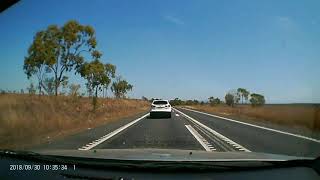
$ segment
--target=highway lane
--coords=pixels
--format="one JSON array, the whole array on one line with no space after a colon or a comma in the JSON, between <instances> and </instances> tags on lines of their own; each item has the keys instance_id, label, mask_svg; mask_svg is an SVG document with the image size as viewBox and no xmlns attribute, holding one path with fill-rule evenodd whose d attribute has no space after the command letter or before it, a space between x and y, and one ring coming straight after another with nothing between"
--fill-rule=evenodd
<instances>
[{"instance_id":1,"label":"highway lane","mask_svg":"<svg viewBox=\"0 0 320 180\"><path fill-rule=\"evenodd\" d=\"M198 122L187 117L179 111L173 110L171 118L159 118L153 119L148 116L135 120L136 123L131 126L126 128L122 127L99 138L83 145L79 150L102 149L129 149L138 148L175 149L198 150L214 151L219 152L231 151L250 152L250 150L248 149L206 126Z\"/></svg>"},{"instance_id":2,"label":"highway lane","mask_svg":"<svg viewBox=\"0 0 320 180\"><path fill-rule=\"evenodd\" d=\"M297 156L310 156L312 157L320 155L320 143L288 135L266 130L241 124L240 123L232 122L222 119L213 117L192 111L184 109L179 109L180 111L204 124L214 130L221 133L227 137L249 149L254 152L259 152L279 154L283 154Z\"/></svg>"},{"instance_id":3,"label":"highway lane","mask_svg":"<svg viewBox=\"0 0 320 180\"><path fill-rule=\"evenodd\" d=\"M201 146L187 129L185 126L186 125L190 124L188 120L178 115L178 117L175 112L172 112L171 118L159 118L155 119L148 117L145 118L135 125L123 131L104 143L98 145L93 148L100 149L117 149L148 148L155 148L172 149L199 150L203 149Z\"/></svg>"},{"instance_id":4,"label":"highway lane","mask_svg":"<svg viewBox=\"0 0 320 180\"><path fill-rule=\"evenodd\" d=\"M148 114L144 114L124 120L86 131L57 141L42 145L40 149L77 149L81 150L98 149L123 149L144 148L198 150L221 152L230 151L251 152L259 152L300 156L315 156L319 155L320 149L320 143L279 133L245 125L206 115L196 112L179 108L173 112L171 118L167 118L151 119Z\"/></svg>"}]
</instances>

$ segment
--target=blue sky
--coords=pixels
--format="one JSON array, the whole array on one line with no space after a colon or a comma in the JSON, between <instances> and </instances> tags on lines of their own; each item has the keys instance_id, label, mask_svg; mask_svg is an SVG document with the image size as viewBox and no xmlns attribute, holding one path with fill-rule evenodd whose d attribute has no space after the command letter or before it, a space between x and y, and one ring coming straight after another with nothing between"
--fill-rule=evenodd
<instances>
[{"instance_id":1,"label":"blue sky","mask_svg":"<svg viewBox=\"0 0 320 180\"><path fill-rule=\"evenodd\" d=\"M117 72L135 86L129 96L138 98L142 96L167 98L198 99L204 100L211 96L222 98L228 90L243 87L253 92L264 94L268 103L320 102L320 1L316 0L303 1L299 0L275 1L269 0L255 1L243 0L239 1L189 0L132 0L113 1L109 0L37 1L25 0L12 7L0 15L0 56L1 60L0 73L0 89L18 90L26 87L30 83L22 69L24 57L35 33L51 24L63 25L67 20L74 19L81 23L90 25L95 28L98 42L98 47L103 53L103 61L112 63L117 66ZM84 80L79 77L71 77L70 82L84 84Z\"/></svg>"}]
</instances>

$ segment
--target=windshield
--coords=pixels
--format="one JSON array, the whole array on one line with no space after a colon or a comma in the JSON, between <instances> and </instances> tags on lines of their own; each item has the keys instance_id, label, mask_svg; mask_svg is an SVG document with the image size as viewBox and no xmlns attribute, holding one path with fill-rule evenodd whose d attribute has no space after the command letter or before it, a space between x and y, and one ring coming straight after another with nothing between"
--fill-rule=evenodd
<instances>
[{"instance_id":1,"label":"windshield","mask_svg":"<svg viewBox=\"0 0 320 180\"><path fill-rule=\"evenodd\" d=\"M102 150L110 155L121 152L136 156L152 159L159 153L145 150L160 150L162 159L168 158L174 152L180 157L179 151L193 154L195 159L201 153L201 159L206 159L207 154L214 154L215 159L257 159L266 158L281 159L289 156L299 158L315 158L320 156L320 10L320 1L313 0L307 1L258 1L244 0L240 1L192 0L187 1L173 0L123 0L87 1L83 0L57 1L44 0L42 1L19 1L0 13L0 149L55 152L68 150L68 156L74 152L86 152Z\"/></svg>"},{"instance_id":2,"label":"windshield","mask_svg":"<svg viewBox=\"0 0 320 180\"><path fill-rule=\"evenodd\" d=\"M153 104L158 105L164 105L169 103L166 101L154 101Z\"/></svg>"}]
</instances>

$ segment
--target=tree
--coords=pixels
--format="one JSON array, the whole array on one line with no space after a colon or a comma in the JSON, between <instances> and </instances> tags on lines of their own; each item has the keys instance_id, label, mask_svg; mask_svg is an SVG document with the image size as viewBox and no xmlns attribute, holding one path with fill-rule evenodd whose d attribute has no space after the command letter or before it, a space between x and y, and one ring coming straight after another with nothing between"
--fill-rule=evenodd
<instances>
[{"instance_id":1,"label":"tree","mask_svg":"<svg viewBox=\"0 0 320 180\"><path fill-rule=\"evenodd\" d=\"M252 106L256 107L254 106L261 106L265 104L265 99L263 95L254 93L252 95L251 93L250 104L251 102Z\"/></svg>"},{"instance_id":2,"label":"tree","mask_svg":"<svg viewBox=\"0 0 320 180\"><path fill-rule=\"evenodd\" d=\"M193 104L196 105L200 104L199 103L199 101L195 99L194 101L193 99Z\"/></svg>"},{"instance_id":3,"label":"tree","mask_svg":"<svg viewBox=\"0 0 320 180\"><path fill-rule=\"evenodd\" d=\"M209 104L212 106L216 105L221 103L221 100L219 98L215 98L212 96L208 98Z\"/></svg>"},{"instance_id":4,"label":"tree","mask_svg":"<svg viewBox=\"0 0 320 180\"><path fill-rule=\"evenodd\" d=\"M245 90L247 89L242 88L238 88L237 91L238 96L241 98L241 102L243 105L244 101L245 99L247 102L248 99L249 93L250 95L249 91Z\"/></svg>"},{"instance_id":5,"label":"tree","mask_svg":"<svg viewBox=\"0 0 320 180\"><path fill-rule=\"evenodd\" d=\"M86 85L90 92L94 92L95 94L93 98L93 102L94 110L96 109L98 95L98 91L101 90L102 90L103 86L110 83L112 81L111 80L107 75L104 64L102 63L98 60L101 56L101 54L99 54L93 53L92 55L95 59L95 60L89 63L85 62L79 69L79 72L83 78L87 80L87 81Z\"/></svg>"},{"instance_id":6,"label":"tree","mask_svg":"<svg viewBox=\"0 0 320 180\"><path fill-rule=\"evenodd\" d=\"M235 102L235 98L233 94L229 93L228 92L225 96L225 101L228 106L233 106Z\"/></svg>"},{"instance_id":7,"label":"tree","mask_svg":"<svg viewBox=\"0 0 320 180\"><path fill-rule=\"evenodd\" d=\"M226 104L233 107L235 104L239 103L240 99L240 95L236 89L231 89L233 90L229 90L226 95L225 98ZM227 99L228 97L228 103L227 101L226 97ZM232 97L233 99L230 98Z\"/></svg>"},{"instance_id":8,"label":"tree","mask_svg":"<svg viewBox=\"0 0 320 180\"><path fill-rule=\"evenodd\" d=\"M91 85L87 82L85 83L87 91L89 97L92 97L93 95L93 90L91 89Z\"/></svg>"},{"instance_id":9,"label":"tree","mask_svg":"<svg viewBox=\"0 0 320 180\"><path fill-rule=\"evenodd\" d=\"M45 62L43 58L38 54L32 53L32 49L35 47L30 47L28 51L29 55L28 57L25 57L24 64L23 68L26 75L29 80L35 74L38 80L38 84L39 94L40 96L42 93L43 81L45 74Z\"/></svg>"},{"instance_id":10,"label":"tree","mask_svg":"<svg viewBox=\"0 0 320 180\"><path fill-rule=\"evenodd\" d=\"M105 72L109 78L115 78L116 66L112 64L107 63L106 65L105 63ZM103 97L107 97L107 93L108 89L110 83L106 84L105 83L103 90L106 92L103 92Z\"/></svg>"},{"instance_id":11,"label":"tree","mask_svg":"<svg viewBox=\"0 0 320 180\"><path fill-rule=\"evenodd\" d=\"M221 102L222 101L218 98L215 98L213 102L215 103L213 104L220 104Z\"/></svg>"},{"instance_id":12,"label":"tree","mask_svg":"<svg viewBox=\"0 0 320 180\"><path fill-rule=\"evenodd\" d=\"M247 102L250 94L250 92L245 89L244 93L243 91L243 96L246 102Z\"/></svg>"},{"instance_id":13,"label":"tree","mask_svg":"<svg viewBox=\"0 0 320 180\"><path fill-rule=\"evenodd\" d=\"M28 54L25 58L24 63L24 70L28 77L29 78L36 74L38 78L40 88L42 83L44 73L53 73L55 93L55 95L58 95L58 89L62 82L64 82L66 79L65 73L80 68L84 60L84 53L88 52L91 53L97 50L94 50L96 46L96 41L94 29L90 26L85 26L80 24L76 21L72 20L73 21L69 21L61 27L59 27L56 25L51 25L47 27L47 29L37 32L31 45L28 50Z\"/></svg>"},{"instance_id":14,"label":"tree","mask_svg":"<svg viewBox=\"0 0 320 180\"><path fill-rule=\"evenodd\" d=\"M183 101L178 98L174 98L176 99L170 101L170 104L173 106L179 105L183 105L185 103Z\"/></svg>"},{"instance_id":15,"label":"tree","mask_svg":"<svg viewBox=\"0 0 320 180\"><path fill-rule=\"evenodd\" d=\"M64 76L63 81L62 79L61 84L63 89L61 93L60 91L60 95L66 95L68 90L68 85L69 81L68 83L68 77Z\"/></svg>"},{"instance_id":16,"label":"tree","mask_svg":"<svg viewBox=\"0 0 320 180\"><path fill-rule=\"evenodd\" d=\"M29 86L28 88L27 86L27 89L29 93L29 94L34 95L36 93L36 89L33 83L31 82Z\"/></svg>"},{"instance_id":17,"label":"tree","mask_svg":"<svg viewBox=\"0 0 320 180\"><path fill-rule=\"evenodd\" d=\"M81 84L73 84L69 85L69 95L73 97L75 97L79 95L79 91L81 86L79 85Z\"/></svg>"},{"instance_id":18,"label":"tree","mask_svg":"<svg viewBox=\"0 0 320 180\"><path fill-rule=\"evenodd\" d=\"M212 104L213 100L214 102L214 97L212 96L208 98L209 103Z\"/></svg>"},{"instance_id":19,"label":"tree","mask_svg":"<svg viewBox=\"0 0 320 180\"><path fill-rule=\"evenodd\" d=\"M125 95L127 92L132 90L133 86L130 84L120 76L118 77L117 77L115 82L112 83L111 90L114 94L116 98L125 98Z\"/></svg>"},{"instance_id":20,"label":"tree","mask_svg":"<svg viewBox=\"0 0 320 180\"><path fill-rule=\"evenodd\" d=\"M46 78L44 79L42 84L41 85L47 93L48 95L52 95L54 94L55 84L54 78L53 77L51 78Z\"/></svg>"}]
</instances>

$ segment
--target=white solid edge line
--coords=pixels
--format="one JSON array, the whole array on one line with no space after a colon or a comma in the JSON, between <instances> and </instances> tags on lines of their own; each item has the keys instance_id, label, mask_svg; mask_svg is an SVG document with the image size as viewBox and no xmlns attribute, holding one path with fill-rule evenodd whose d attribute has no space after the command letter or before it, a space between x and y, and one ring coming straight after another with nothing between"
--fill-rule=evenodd
<instances>
[{"instance_id":1,"label":"white solid edge line","mask_svg":"<svg viewBox=\"0 0 320 180\"><path fill-rule=\"evenodd\" d=\"M242 150L243 148L245 152L251 152L250 150L239 144L233 141L225 136L210 128L199 122L193 118L180 111L176 109L175 110L185 117L196 123L204 128L213 134L217 136L221 139L227 142L228 141L239 146Z\"/></svg>"},{"instance_id":2,"label":"white solid edge line","mask_svg":"<svg viewBox=\"0 0 320 180\"><path fill-rule=\"evenodd\" d=\"M149 113L146 114L139 118L119 128L108 134L104 136L101 137L104 137L99 139L101 140L97 141L95 140L96 142L90 145L90 143L89 143L85 145L80 148L77 149L80 150L89 150L105 141L109 139L115 135L119 133L132 125L143 119L149 115ZM94 142L93 140L92 142Z\"/></svg>"},{"instance_id":3,"label":"white solid edge line","mask_svg":"<svg viewBox=\"0 0 320 180\"><path fill-rule=\"evenodd\" d=\"M238 121L233 119L223 117L207 113L195 110L185 108L181 108L190 111L196 112L202 114L203 114L214 117L230 121L238 123L245 125L246 125L258 128L275 132L292 136L300 138L305 139L319 143L320 143L320 140L316 139L301 135L297 134L295 134L287 132L274 129L265 127L252 124Z\"/></svg>"},{"instance_id":4,"label":"white solid edge line","mask_svg":"<svg viewBox=\"0 0 320 180\"><path fill-rule=\"evenodd\" d=\"M201 135L190 125L185 125L185 126L189 131L202 146L206 151L212 151L209 146L204 143L201 139Z\"/></svg>"}]
</instances>

